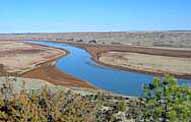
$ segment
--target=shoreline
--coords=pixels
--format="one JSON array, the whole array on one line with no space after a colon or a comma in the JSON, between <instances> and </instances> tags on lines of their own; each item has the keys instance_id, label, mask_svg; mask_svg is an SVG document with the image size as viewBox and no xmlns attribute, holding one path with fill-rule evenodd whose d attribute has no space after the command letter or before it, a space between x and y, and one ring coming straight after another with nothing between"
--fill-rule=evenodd
<instances>
[{"instance_id":1,"label":"shoreline","mask_svg":"<svg viewBox=\"0 0 191 122\"><path fill-rule=\"evenodd\" d=\"M91 58L97 63L101 65L113 68L120 69L118 70L132 71L136 72L141 73L152 75L159 76L165 76L167 74L175 76L177 78L186 79L190 80L191 78L191 74L183 73L170 72L166 71L158 70L153 70L151 71L145 68L141 68L126 67L114 65L108 64L101 61L99 59L101 55L101 54L106 53L111 51L124 52L132 52L137 53L137 51L126 51L122 49L116 50L118 49L114 49L108 45L103 45L105 46L94 44L84 44L74 43L68 42L70 43L65 42L61 42L64 43L71 44L71 45L79 47L84 49L91 54L92 57ZM186 57L187 54L188 56L187 52L190 52L191 54L191 51L186 51L185 55L181 56L182 57ZM170 49L164 50L166 49L159 49L157 48L156 50L163 50L167 51ZM145 49L149 49L154 50L156 49L154 48L146 48ZM147 51L146 52L142 52L142 54L148 54ZM180 57L180 53L178 56L176 56L173 54L174 57ZM164 55L168 55L170 54L166 54ZM177 51L179 50L174 50ZM154 53L156 52L151 52ZM153 55L155 54L150 54ZM156 54L159 55L161 54ZM143 48L144 50L144 46ZM190 56L191 58L191 55Z\"/></svg>"},{"instance_id":2,"label":"shoreline","mask_svg":"<svg viewBox=\"0 0 191 122\"><path fill-rule=\"evenodd\" d=\"M69 53L71 53L66 50L64 50L66 53L46 62L40 64L35 68L27 72L23 73L22 77L36 78L40 79L45 80L55 85L60 85L68 87L72 87L85 88L97 89L96 87L89 82L87 81L80 80L72 76L65 73L66 72L61 71L56 67L54 63L60 58L69 54ZM85 49L88 53L90 53L92 57L91 58L97 63L101 65L106 66L113 68L120 69L118 70L132 71L159 76L164 76L164 72L158 72L160 71L154 72L155 71L150 72L143 70L138 69L130 68L119 66L107 64L98 60L102 53L103 53L111 51L121 51L119 50L114 50L107 45L104 45L104 47L101 46L96 44L90 44L92 45L86 44L71 43L63 42L58 42L61 43L65 43L70 44L77 47ZM179 74L177 75L171 74L178 78L190 79L191 77L190 75L181 75ZM168 72L165 73L169 74Z\"/></svg>"},{"instance_id":3,"label":"shoreline","mask_svg":"<svg viewBox=\"0 0 191 122\"><path fill-rule=\"evenodd\" d=\"M21 74L22 77L26 78L30 78L46 80L46 81L55 85L62 85L68 87L73 87L90 88L95 88L94 86L89 83L89 82L77 79L70 75L63 72L56 68L55 64L56 60L57 60L62 57L68 55L69 53L68 51L64 50L65 52L65 54L59 55L55 57L54 57L47 61L39 64L35 66L36 67L32 69ZM43 45L42 45L40 46L45 46ZM49 47L47 46L46 46L44 47ZM55 49L60 49L58 48L57 48Z\"/></svg>"}]
</instances>

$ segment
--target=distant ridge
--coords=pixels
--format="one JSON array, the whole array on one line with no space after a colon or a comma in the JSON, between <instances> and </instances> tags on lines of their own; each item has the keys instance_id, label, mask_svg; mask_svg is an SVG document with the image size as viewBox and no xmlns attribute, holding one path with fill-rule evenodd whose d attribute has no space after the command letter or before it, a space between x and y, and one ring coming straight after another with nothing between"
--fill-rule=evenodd
<instances>
[{"instance_id":1,"label":"distant ridge","mask_svg":"<svg viewBox=\"0 0 191 122\"><path fill-rule=\"evenodd\" d=\"M110 31L100 32L102 31L98 32L92 32L94 31L90 32L30 32L16 33L0 33L0 35L26 35L41 34L58 34L73 33L146 33L144 32L148 33L152 33L163 32L191 32L191 30L150 30L152 31L146 30L145 31L143 30L139 31Z\"/></svg>"},{"instance_id":2,"label":"distant ridge","mask_svg":"<svg viewBox=\"0 0 191 122\"><path fill-rule=\"evenodd\" d=\"M168 30L168 32L191 32L191 30Z\"/></svg>"},{"instance_id":3,"label":"distant ridge","mask_svg":"<svg viewBox=\"0 0 191 122\"><path fill-rule=\"evenodd\" d=\"M60 33L62 32L56 33L8 33L0 34L0 39L6 39L6 40L10 39L15 40L13 39L22 40L47 40L58 41L56 40L63 41L70 40L83 42L87 43L92 40L96 40L97 45L98 44L118 44L133 45L137 46L156 47L163 47L184 48L191 48L191 30L168 30L164 31L136 31L116 32L67 32Z\"/></svg>"}]
</instances>

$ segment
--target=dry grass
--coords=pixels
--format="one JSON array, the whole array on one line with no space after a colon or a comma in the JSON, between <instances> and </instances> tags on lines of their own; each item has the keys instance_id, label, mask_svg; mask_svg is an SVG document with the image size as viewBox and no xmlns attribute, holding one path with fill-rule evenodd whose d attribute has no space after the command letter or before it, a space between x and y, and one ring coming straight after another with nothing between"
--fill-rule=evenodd
<instances>
[{"instance_id":1,"label":"dry grass","mask_svg":"<svg viewBox=\"0 0 191 122\"><path fill-rule=\"evenodd\" d=\"M17 71L21 71L33 68L34 66L38 64L43 63L49 60L57 57L61 55L65 54L65 52L61 50L57 49L33 45L31 45L19 42L9 41L0 41L0 58L1 62L0 63L4 65L7 71L15 72Z\"/></svg>"},{"instance_id":2,"label":"dry grass","mask_svg":"<svg viewBox=\"0 0 191 122\"><path fill-rule=\"evenodd\" d=\"M145 70L156 71L161 70L159 71L182 73L190 73L191 75L191 58L170 57L166 56L162 56L143 54L136 53L122 52L110 52L100 55L102 56L98 59L102 62L109 64L125 67L130 67L132 68Z\"/></svg>"}]
</instances>

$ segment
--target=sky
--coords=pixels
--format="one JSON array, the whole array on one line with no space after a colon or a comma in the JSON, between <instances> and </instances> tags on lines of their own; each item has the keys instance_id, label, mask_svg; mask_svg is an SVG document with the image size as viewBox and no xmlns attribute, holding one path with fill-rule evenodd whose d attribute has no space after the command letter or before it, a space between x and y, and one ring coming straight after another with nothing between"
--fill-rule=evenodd
<instances>
[{"instance_id":1,"label":"sky","mask_svg":"<svg viewBox=\"0 0 191 122\"><path fill-rule=\"evenodd\" d=\"M0 33L17 33L40 32L87 32L120 31L142 31L165 30L191 30L191 0L0 0Z\"/></svg>"}]
</instances>

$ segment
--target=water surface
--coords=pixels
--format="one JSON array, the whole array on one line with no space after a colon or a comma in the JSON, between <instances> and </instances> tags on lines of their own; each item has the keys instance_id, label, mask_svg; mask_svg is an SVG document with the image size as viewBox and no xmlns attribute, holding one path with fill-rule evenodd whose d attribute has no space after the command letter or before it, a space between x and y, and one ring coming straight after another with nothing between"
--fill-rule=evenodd
<instances>
[{"instance_id":1,"label":"water surface","mask_svg":"<svg viewBox=\"0 0 191 122\"><path fill-rule=\"evenodd\" d=\"M146 84L150 83L153 79L154 76L152 75L130 71L125 71L105 66L100 65L95 62L91 59L91 55L86 51L83 49L66 44L53 42L43 41L32 41L32 43L34 43L63 49L67 50L71 53L70 54L61 58L57 60L56 65L58 69L79 79L84 80L89 82L95 86L112 92L126 95L131 96L138 96L142 95L143 91L143 85ZM179 79L178 80L180 84L185 84L191 86L191 80Z\"/></svg>"}]
</instances>

